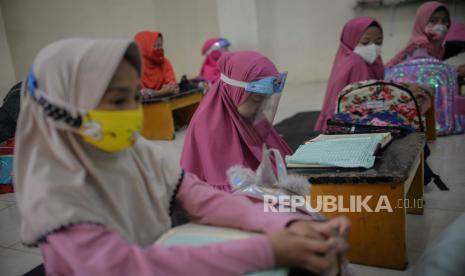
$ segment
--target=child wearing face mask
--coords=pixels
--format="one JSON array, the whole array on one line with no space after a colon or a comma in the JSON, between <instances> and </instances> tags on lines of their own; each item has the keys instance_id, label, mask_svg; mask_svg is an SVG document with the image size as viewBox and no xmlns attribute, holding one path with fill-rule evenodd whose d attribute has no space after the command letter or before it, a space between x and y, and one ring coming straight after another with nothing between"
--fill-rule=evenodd
<instances>
[{"instance_id":1,"label":"child wearing face mask","mask_svg":"<svg viewBox=\"0 0 465 276\"><path fill-rule=\"evenodd\" d=\"M387 63L386 67L390 67L411 59L426 58L434 58L442 60L444 53L444 41L450 25L450 15L447 6L442 3L434 1L423 3L417 10L417 11L411 37L406 47Z\"/></svg>"},{"instance_id":2,"label":"child wearing face mask","mask_svg":"<svg viewBox=\"0 0 465 276\"><path fill-rule=\"evenodd\" d=\"M321 112L314 129L322 132L326 130L326 121L333 116L337 99L340 92L346 85L360 81L372 79L384 79L384 68L381 56L381 48L383 40L383 34L381 25L375 19L365 16L353 18L345 24L341 35L339 48L334 61L330 77L327 86L327 90Z\"/></svg>"},{"instance_id":3,"label":"child wearing face mask","mask_svg":"<svg viewBox=\"0 0 465 276\"><path fill-rule=\"evenodd\" d=\"M308 215L265 212L263 203L243 196L234 196L214 189L191 173L182 171L177 160L163 149L136 135L142 124L142 111L137 97L139 80L142 69L138 47L131 40L102 40L75 38L56 42L42 49L35 59L21 92L21 110L16 133L17 143L23 145L15 150L15 190L21 217L21 239L25 245L40 247L47 275L238 275L274 267L297 267L319 274L337 264L337 259L348 247L343 237L348 234L350 222L342 217L323 222L313 222ZM175 207L182 209L197 223L244 229L257 233L250 238L201 246L180 246L163 247L152 244L171 227L170 214Z\"/></svg>"},{"instance_id":4,"label":"child wearing face mask","mask_svg":"<svg viewBox=\"0 0 465 276\"><path fill-rule=\"evenodd\" d=\"M202 48L202 55L206 57L202 65L199 77L208 81L210 84L216 81L220 76L220 71L217 66L217 62L223 53L227 52L230 45L230 43L227 39L223 38L211 38L205 42Z\"/></svg>"},{"instance_id":5,"label":"child wearing face mask","mask_svg":"<svg viewBox=\"0 0 465 276\"><path fill-rule=\"evenodd\" d=\"M141 92L144 97L158 96L159 97L179 93L179 88L177 84L174 70L169 60L164 56L163 39L162 34L158 32L143 31L136 34L134 38L140 49L143 59L143 75L140 82L141 88Z\"/></svg>"}]
</instances>

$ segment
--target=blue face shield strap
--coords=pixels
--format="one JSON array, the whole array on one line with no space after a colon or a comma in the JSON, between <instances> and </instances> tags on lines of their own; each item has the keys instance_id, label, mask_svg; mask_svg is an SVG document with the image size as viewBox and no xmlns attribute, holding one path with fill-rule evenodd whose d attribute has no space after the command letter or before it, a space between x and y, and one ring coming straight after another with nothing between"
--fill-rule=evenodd
<instances>
[{"instance_id":1,"label":"blue face shield strap","mask_svg":"<svg viewBox=\"0 0 465 276\"><path fill-rule=\"evenodd\" d=\"M35 97L35 91L37 88L37 81L34 76L31 69L28 73L27 75L26 82L27 88L30 94L34 99Z\"/></svg>"},{"instance_id":2,"label":"blue face shield strap","mask_svg":"<svg viewBox=\"0 0 465 276\"><path fill-rule=\"evenodd\" d=\"M30 69L25 82L26 82L27 90L35 102L42 107L45 114L50 117L57 121L62 121L73 128L77 128L81 126L82 120L81 116L73 116L68 110L48 101L46 97L39 92L37 81L34 75Z\"/></svg>"},{"instance_id":3,"label":"blue face shield strap","mask_svg":"<svg viewBox=\"0 0 465 276\"><path fill-rule=\"evenodd\" d=\"M230 78L223 74L221 74L220 79L224 82L233 86L244 88L246 91L251 92L263 94L268 94L281 93L284 87L286 80L287 72L283 72L276 76L265 77L265 78L256 81L250 82L245 82L234 80Z\"/></svg>"}]
</instances>

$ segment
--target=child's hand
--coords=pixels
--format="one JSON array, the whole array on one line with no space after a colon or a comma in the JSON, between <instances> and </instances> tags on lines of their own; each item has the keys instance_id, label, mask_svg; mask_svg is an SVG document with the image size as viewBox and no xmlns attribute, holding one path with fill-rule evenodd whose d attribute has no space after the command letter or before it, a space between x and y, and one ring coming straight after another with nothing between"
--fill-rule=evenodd
<instances>
[{"instance_id":1,"label":"child's hand","mask_svg":"<svg viewBox=\"0 0 465 276\"><path fill-rule=\"evenodd\" d=\"M337 264L337 241L333 238L328 239L316 238L308 238L303 236L297 235L289 229L286 229L270 236L271 242L275 256L276 267L290 267L301 268L318 274L326 271Z\"/></svg>"},{"instance_id":2,"label":"child's hand","mask_svg":"<svg viewBox=\"0 0 465 276\"><path fill-rule=\"evenodd\" d=\"M351 223L349 219L344 216L340 216L325 222L319 223L320 222L315 222L315 228L321 233L327 237L328 237L334 232L338 235L346 239L348 236L351 227Z\"/></svg>"},{"instance_id":3,"label":"child's hand","mask_svg":"<svg viewBox=\"0 0 465 276\"><path fill-rule=\"evenodd\" d=\"M293 222L288 228L295 234L306 237L311 238L330 239L328 238L334 237L337 242L337 248L339 253L345 253L348 249L348 245L346 241L351 225L350 220L345 217L341 216L325 222L310 221L306 221L302 220Z\"/></svg>"},{"instance_id":4,"label":"child's hand","mask_svg":"<svg viewBox=\"0 0 465 276\"><path fill-rule=\"evenodd\" d=\"M169 93L172 94L178 94L179 92L179 87L178 85L174 83L169 83L171 84L166 84L162 86L162 90L163 89Z\"/></svg>"}]
</instances>

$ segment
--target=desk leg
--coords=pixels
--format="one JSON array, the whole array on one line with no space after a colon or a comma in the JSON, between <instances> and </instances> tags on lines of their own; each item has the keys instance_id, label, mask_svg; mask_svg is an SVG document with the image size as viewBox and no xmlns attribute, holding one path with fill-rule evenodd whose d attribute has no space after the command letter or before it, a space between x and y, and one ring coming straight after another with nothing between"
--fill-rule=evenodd
<instances>
[{"instance_id":1,"label":"desk leg","mask_svg":"<svg viewBox=\"0 0 465 276\"><path fill-rule=\"evenodd\" d=\"M396 269L405 269L407 265L406 238L406 210L398 205L403 206L404 196L404 189L402 184L350 184L344 185L336 184L313 184L310 199L312 207L319 209L318 200L321 202L323 197L316 197L323 195L329 195L337 197L338 211L330 212L323 212L330 218L340 215L345 215L351 220L352 226L349 238L350 249L347 255L348 259L354 263ZM367 204L374 212L370 212L365 208L358 208L355 202L358 195L362 199L370 195L371 197ZM379 206L380 198L387 199L391 208L390 211L382 210L379 212L375 212L376 206ZM341 212L341 206L352 209Z\"/></svg>"},{"instance_id":2,"label":"desk leg","mask_svg":"<svg viewBox=\"0 0 465 276\"><path fill-rule=\"evenodd\" d=\"M144 125L142 130L142 134L146 139L157 140L173 140L175 136L175 132L174 123L171 110L168 103L156 103L154 104L148 104L143 106L144 114Z\"/></svg>"},{"instance_id":3,"label":"desk leg","mask_svg":"<svg viewBox=\"0 0 465 276\"><path fill-rule=\"evenodd\" d=\"M424 190L424 158L422 152L420 159L420 163L418 167L413 180L407 194L407 198L408 204L407 213L412 214L423 215L424 207L423 209L423 204L424 196L423 198Z\"/></svg>"},{"instance_id":4,"label":"desk leg","mask_svg":"<svg viewBox=\"0 0 465 276\"><path fill-rule=\"evenodd\" d=\"M437 136L436 129L436 119L434 103L434 98L431 106L425 114L426 134L428 140L436 140Z\"/></svg>"},{"instance_id":5,"label":"desk leg","mask_svg":"<svg viewBox=\"0 0 465 276\"><path fill-rule=\"evenodd\" d=\"M188 125L199 104L200 103L195 103L197 104L190 105L180 109L173 111L173 116L176 123L180 125Z\"/></svg>"}]
</instances>

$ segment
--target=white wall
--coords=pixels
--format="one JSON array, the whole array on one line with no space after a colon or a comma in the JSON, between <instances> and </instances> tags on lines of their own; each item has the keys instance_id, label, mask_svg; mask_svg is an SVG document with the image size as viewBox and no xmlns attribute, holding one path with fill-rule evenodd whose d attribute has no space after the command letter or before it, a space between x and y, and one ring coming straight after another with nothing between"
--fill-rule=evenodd
<instances>
[{"instance_id":1,"label":"white wall","mask_svg":"<svg viewBox=\"0 0 465 276\"><path fill-rule=\"evenodd\" d=\"M156 30L160 30L163 34L165 51L167 56L173 64L177 75L178 81L182 74L186 74L190 77L198 76L203 59L201 53L201 49L205 41L210 38L219 36L216 2L215 0L154 0L155 15L157 26Z\"/></svg>"},{"instance_id":2,"label":"white wall","mask_svg":"<svg viewBox=\"0 0 465 276\"><path fill-rule=\"evenodd\" d=\"M218 23L221 35L231 41L231 50L259 50L259 35L257 13L257 6L255 0L217 0Z\"/></svg>"},{"instance_id":3,"label":"white wall","mask_svg":"<svg viewBox=\"0 0 465 276\"><path fill-rule=\"evenodd\" d=\"M125 37L132 38L136 32L143 30L154 30L164 32L165 40L166 54L172 62L179 77L184 72L194 76L198 73L201 62L200 48L205 39L219 34L217 26L215 0L188 1L184 0L84 0L0 0L0 5L3 10L6 31L10 45L14 67L18 79L25 75L34 57L39 50L50 42L63 38L77 36L110 38L111 37Z\"/></svg>"},{"instance_id":4,"label":"white wall","mask_svg":"<svg viewBox=\"0 0 465 276\"><path fill-rule=\"evenodd\" d=\"M344 23L354 15L351 6L352 0L329 1L325 0L291 0L287 1L271 0L257 0L257 4L260 44L260 49L274 61L279 70L289 71L288 80L292 82L325 81L328 77L337 47L341 29Z\"/></svg>"},{"instance_id":5,"label":"white wall","mask_svg":"<svg viewBox=\"0 0 465 276\"><path fill-rule=\"evenodd\" d=\"M16 80L13 65L11 58L10 48L9 47L7 38L4 27L1 6L0 8L0 104L1 106L1 101L12 86L15 84Z\"/></svg>"}]
</instances>

